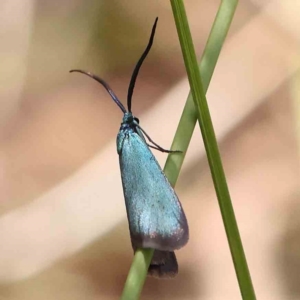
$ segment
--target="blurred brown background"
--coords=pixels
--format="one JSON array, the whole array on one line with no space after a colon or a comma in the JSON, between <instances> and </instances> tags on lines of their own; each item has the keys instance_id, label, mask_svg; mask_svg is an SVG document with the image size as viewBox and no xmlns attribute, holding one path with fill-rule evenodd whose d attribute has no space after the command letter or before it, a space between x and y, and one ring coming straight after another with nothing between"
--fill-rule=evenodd
<instances>
[{"instance_id":1,"label":"blurred brown background","mask_svg":"<svg viewBox=\"0 0 300 300\"><path fill-rule=\"evenodd\" d=\"M132 257L119 172L115 141L122 115L120 111L100 85L83 75L67 73L71 68L82 68L105 78L124 104L132 70L147 43L155 16L160 18L153 48L140 73L133 98L133 111L152 138L166 148L170 145L189 89L169 1L93 1L73 0L57 1L3 0L0 5L0 92L1 98L0 121L0 299L117 299L121 293ZM220 144L226 174L251 274L258 299L299 299L300 240L299 161L297 141L300 135L299 126L300 40L299 1L246 0L240 2L230 32L214 74L208 94L208 99ZM190 241L178 254L180 272L176 280L160 281L148 278L141 299L241 299L199 131L198 125L176 188L188 218L190 227ZM220 1L185 1L196 50L200 58ZM161 163L165 161L165 154L155 153Z\"/></svg>"}]
</instances>

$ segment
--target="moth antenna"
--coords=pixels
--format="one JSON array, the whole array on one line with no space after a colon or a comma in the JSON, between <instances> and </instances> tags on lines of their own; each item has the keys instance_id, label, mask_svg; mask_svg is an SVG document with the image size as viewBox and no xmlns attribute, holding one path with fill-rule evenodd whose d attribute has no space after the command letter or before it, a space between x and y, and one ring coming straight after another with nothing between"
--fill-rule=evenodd
<instances>
[{"instance_id":1,"label":"moth antenna","mask_svg":"<svg viewBox=\"0 0 300 300\"><path fill-rule=\"evenodd\" d=\"M158 16L155 20L154 25L153 25L149 41L147 46L139 60L136 65L132 74L128 90L127 101L127 107L129 112L131 112L131 103L133 92L135 85L136 80L141 66L142 64L149 52L153 43L157 22L158 20Z\"/></svg>"},{"instance_id":2,"label":"moth antenna","mask_svg":"<svg viewBox=\"0 0 300 300\"><path fill-rule=\"evenodd\" d=\"M93 74L92 73L77 69L73 69L75 70L70 70L70 73L75 72L81 73L86 75L92 78L101 84L107 91L110 95L113 100L118 106L122 111L125 115L126 111L126 109L125 108L118 98L107 83L104 80L97 76Z\"/></svg>"}]
</instances>

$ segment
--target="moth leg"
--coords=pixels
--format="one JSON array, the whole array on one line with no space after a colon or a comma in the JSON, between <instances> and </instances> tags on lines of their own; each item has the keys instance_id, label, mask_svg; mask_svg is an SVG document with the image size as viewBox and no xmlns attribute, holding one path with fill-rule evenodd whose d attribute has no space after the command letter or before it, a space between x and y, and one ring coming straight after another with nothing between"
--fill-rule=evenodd
<instances>
[{"instance_id":1,"label":"moth leg","mask_svg":"<svg viewBox=\"0 0 300 300\"><path fill-rule=\"evenodd\" d=\"M172 153L176 152L177 153L182 151L177 151L167 150L160 147L154 146L150 144L146 143L148 147L149 147L162 152L165 153Z\"/></svg>"},{"instance_id":2,"label":"moth leg","mask_svg":"<svg viewBox=\"0 0 300 300\"><path fill-rule=\"evenodd\" d=\"M148 144L147 145L152 148L165 153L182 153L182 151L178 150L167 150L163 148L153 141L147 133L138 125L138 127L147 138L154 146L152 146Z\"/></svg>"}]
</instances>

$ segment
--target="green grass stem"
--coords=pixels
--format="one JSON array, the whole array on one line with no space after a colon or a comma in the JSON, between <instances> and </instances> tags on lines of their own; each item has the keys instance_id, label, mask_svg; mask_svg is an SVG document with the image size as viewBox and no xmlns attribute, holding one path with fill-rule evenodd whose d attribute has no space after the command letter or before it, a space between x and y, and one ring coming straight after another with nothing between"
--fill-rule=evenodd
<instances>
[{"instance_id":1,"label":"green grass stem","mask_svg":"<svg viewBox=\"0 0 300 300\"><path fill-rule=\"evenodd\" d=\"M211 172L212 177L218 200L233 261L241 293L243 299L251 300L256 299L255 294L250 275L239 232L232 204L220 155L214 130L204 90L202 86L202 81L196 58L195 52L184 6L183 0L171 0L171 4L184 59L185 65L198 118L205 148Z\"/></svg>"}]
</instances>

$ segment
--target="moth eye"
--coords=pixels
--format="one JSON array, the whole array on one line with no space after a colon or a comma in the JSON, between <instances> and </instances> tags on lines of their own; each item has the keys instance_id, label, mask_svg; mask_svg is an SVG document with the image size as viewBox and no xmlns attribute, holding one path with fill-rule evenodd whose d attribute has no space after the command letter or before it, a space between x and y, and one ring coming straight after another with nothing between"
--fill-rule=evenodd
<instances>
[{"instance_id":1,"label":"moth eye","mask_svg":"<svg viewBox=\"0 0 300 300\"><path fill-rule=\"evenodd\" d=\"M134 121L139 124L139 119L135 117L134 116Z\"/></svg>"}]
</instances>

